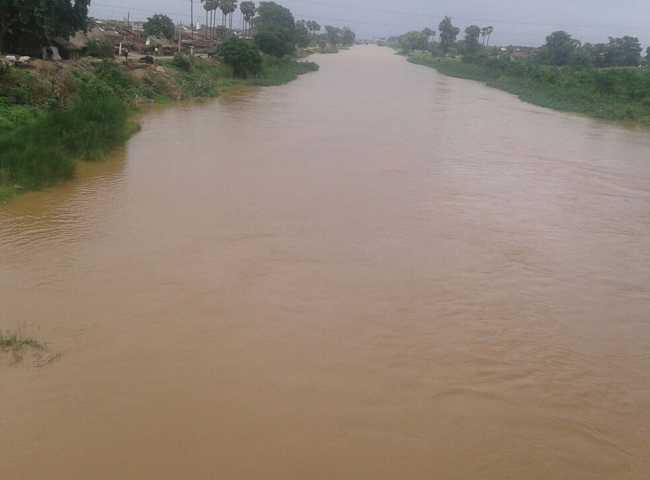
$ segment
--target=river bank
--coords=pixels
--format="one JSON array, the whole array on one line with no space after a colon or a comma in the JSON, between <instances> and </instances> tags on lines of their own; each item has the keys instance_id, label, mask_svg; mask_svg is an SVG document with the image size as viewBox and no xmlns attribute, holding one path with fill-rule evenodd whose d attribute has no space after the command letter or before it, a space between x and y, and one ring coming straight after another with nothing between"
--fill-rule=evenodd
<instances>
[{"instance_id":1,"label":"river bank","mask_svg":"<svg viewBox=\"0 0 650 480\"><path fill-rule=\"evenodd\" d=\"M624 69L562 68L537 65L531 62L504 60L466 61L455 59L435 57L425 52L418 52L408 55L409 62L430 67L445 75L482 82L487 85L516 95L525 102L561 111L578 113L600 119L650 126L650 71L642 69Z\"/></svg>"},{"instance_id":2,"label":"river bank","mask_svg":"<svg viewBox=\"0 0 650 480\"><path fill-rule=\"evenodd\" d=\"M305 73L317 70L319 65L311 62L264 57L261 73L253 78L246 79L236 78L230 67L211 59L178 57L156 65L126 64L109 60L98 62L87 59L59 64L36 61L30 69L4 68L0 73L0 202L5 203L18 193L42 188L73 177L77 161L99 159L115 147L126 142L130 136L139 129L134 116L145 105L155 103L167 103L180 100L213 98L244 86L269 86L286 84Z\"/></svg>"}]
</instances>

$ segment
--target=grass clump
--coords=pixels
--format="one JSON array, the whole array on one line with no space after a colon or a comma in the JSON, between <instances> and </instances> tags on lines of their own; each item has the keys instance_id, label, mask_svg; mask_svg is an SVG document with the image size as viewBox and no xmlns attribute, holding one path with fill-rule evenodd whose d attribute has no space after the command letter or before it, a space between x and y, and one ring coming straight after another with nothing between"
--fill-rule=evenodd
<instances>
[{"instance_id":1,"label":"grass clump","mask_svg":"<svg viewBox=\"0 0 650 480\"><path fill-rule=\"evenodd\" d=\"M97 78L81 82L78 96L71 106L60 110L51 110L0 135L0 182L6 192L10 191L8 186L18 185L28 189L37 189L63 179L72 178L76 159L95 159L116 145L125 141L129 134L128 110L127 106L106 83Z\"/></svg>"},{"instance_id":2,"label":"grass clump","mask_svg":"<svg viewBox=\"0 0 650 480\"><path fill-rule=\"evenodd\" d=\"M113 45L109 42L96 40L91 40L88 44L86 48L86 55L97 58L114 58L114 49Z\"/></svg>"},{"instance_id":3,"label":"grass clump","mask_svg":"<svg viewBox=\"0 0 650 480\"><path fill-rule=\"evenodd\" d=\"M296 79L301 75L319 70L319 65L315 63L299 61L289 58L284 58L280 59L266 55L263 60L261 73L254 79L253 84L260 86L274 86L286 84Z\"/></svg>"},{"instance_id":4,"label":"grass clump","mask_svg":"<svg viewBox=\"0 0 650 480\"><path fill-rule=\"evenodd\" d=\"M44 350L45 346L34 338L24 336L19 333L15 333L7 334L0 332L0 350L5 351L18 351L26 349Z\"/></svg>"}]
</instances>

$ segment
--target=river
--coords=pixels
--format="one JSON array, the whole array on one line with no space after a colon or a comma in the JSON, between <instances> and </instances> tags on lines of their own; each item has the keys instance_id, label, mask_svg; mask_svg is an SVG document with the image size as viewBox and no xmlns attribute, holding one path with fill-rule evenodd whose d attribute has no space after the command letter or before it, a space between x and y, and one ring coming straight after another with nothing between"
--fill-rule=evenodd
<instances>
[{"instance_id":1,"label":"river","mask_svg":"<svg viewBox=\"0 0 650 480\"><path fill-rule=\"evenodd\" d=\"M648 132L539 108L500 91L408 63L388 49L369 46L315 58L322 69L286 86L245 91L211 102L154 110L142 118L142 131L108 161L82 166L76 180L46 191L27 194L0 210L0 329L22 331L45 341L57 359L37 369L30 361L0 365L0 478L7 479L484 479L647 479L650 475L650 136Z\"/></svg>"}]
</instances>

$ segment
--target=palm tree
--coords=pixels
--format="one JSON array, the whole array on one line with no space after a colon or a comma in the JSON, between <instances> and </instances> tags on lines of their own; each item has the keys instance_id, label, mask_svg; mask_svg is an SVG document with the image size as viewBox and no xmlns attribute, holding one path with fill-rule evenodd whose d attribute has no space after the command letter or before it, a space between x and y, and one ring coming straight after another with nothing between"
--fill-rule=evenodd
<instances>
[{"instance_id":1,"label":"palm tree","mask_svg":"<svg viewBox=\"0 0 650 480\"><path fill-rule=\"evenodd\" d=\"M215 14L218 7L219 9L219 0L201 0L204 4L204 8L206 11L206 20L207 36L213 40L215 36L216 16Z\"/></svg>"},{"instance_id":2,"label":"palm tree","mask_svg":"<svg viewBox=\"0 0 650 480\"><path fill-rule=\"evenodd\" d=\"M222 26L226 27L228 15L235 11L236 7L236 0L221 0L219 8L221 9L222 13Z\"/></svg>"},{"instance_id":3,"label":"palm tree","mask_svg":"<svg viewBox=\"0 0 650 480\"><path fill-rule=\"evenodd\" d=\"M312 34L312 39L316 40L315 39L316 37L316 33L320 32L322 26L315 21L307 21L306 25L308 29Z\"/></svg>"},{"instance_id":4,"label":"palm tree","mask_svg":"<svg viewBox=\"0 0 650 480\"><path fill-rule=\"evenodd\" d=\"M256 6L254 2L250 1L244 1L240 3L240 8L242 15L243 19L247 27L247 30L250 30L252 21L255 16L256 12Z\"/></svg>"},{"instance_id":5,"label":"palm tree","mask_svg":"<svg viewBox=\"0 0 650 480\"><path fill-rule=\"evenodd\" d=\"M201 0L201 2L205 11L205 22L204 26L206 30L205 35L207 39L208 32L209 13L209 5L207 1L208 0Z\"/></svg>"},{"instance_id":6,"label":"palm tree","mask_svg":"<svg viewBox=\"0 0 650 480\"><path fill-rule=\"evenodd\" d=\"M491 35L494 31L494 27L490 26L481 29L481 37L485 38L484 44L486 47L489 46L489 42Z\"/></svg>"}]
</instances>

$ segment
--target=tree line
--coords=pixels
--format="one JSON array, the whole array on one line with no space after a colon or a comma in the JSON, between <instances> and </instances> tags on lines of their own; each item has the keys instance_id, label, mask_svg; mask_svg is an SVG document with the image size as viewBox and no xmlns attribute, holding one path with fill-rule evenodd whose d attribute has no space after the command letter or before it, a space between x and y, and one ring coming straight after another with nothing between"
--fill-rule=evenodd
<instances>
[{"instance_id":1,"label":"tree line","mask_svg":"<svg viewBox=\"0 0 650 480\"><path fill-rule=\"evenodd\" d=\"M322 28L315 20L296 20L289 9L272 1L265 1L256 5L252 2L242 2L248 15L245 19L246 25L243 30L247 38L238 38L233 35L219 46L218 53L225 62L233 67L235 75L242 77L258 73L261 68L262 60L261 54L265 54L271 57L282 58L293 54L296 48L306 48L324 41L334 45L352 45L355 40L355 35L351 29L325 26L325 33L321 34Z\"/></svg>"},{"instance_id":2,"label":"tree line","mask_svg":"<svg viewBox=\"0 0 650 480\"><path fill-rule=\"evenodd\" d=\"M636 67L645 62L650 64L650 46L646 50L644 59L642 45L638 38L632 36L610 37L608 43L582 43L564 31L556 31L547 36L545 44L533 51L530 60L543 65L593 67L597 68L618 67ZM494 30L493 26L481 27L473 24L464 29L464 38L458 39L462 29L454 25L450 17L445 17L440 23L437 32L429 28L419 31L411 31L400 36L389 39L389 43L405 53L416 51L427 51L436 56L461 55L469 59L476 56L501 55L501 49L490 48L490 40Z\"/></svg>"}]
</instances>

